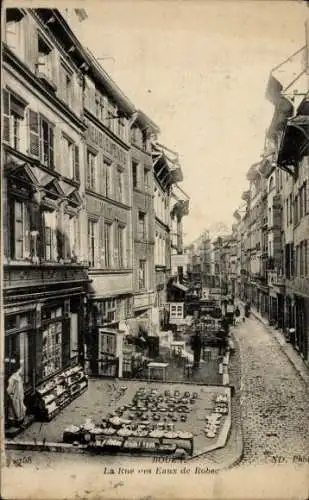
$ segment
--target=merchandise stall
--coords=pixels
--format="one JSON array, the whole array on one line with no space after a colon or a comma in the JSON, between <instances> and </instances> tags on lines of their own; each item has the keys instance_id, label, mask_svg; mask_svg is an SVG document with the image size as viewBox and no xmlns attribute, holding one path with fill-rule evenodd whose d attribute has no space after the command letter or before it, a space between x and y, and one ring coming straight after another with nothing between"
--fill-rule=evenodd
<instances>
[{"instance_id":1,"label":"merchandise stall","mask_svg":"<svg viewBox=\"0 0 309 500\"><path fill-rule=\"evenodd\" d=\"M53 418L66 406L87 389L88 385L88 380L81 366L77 365L66 370L55 376L50 378L45 382L39 385L36 390L35 402L34 406L37 419L45 421L49 421Z\"/></svg>"},{"instance_id":2,"label":"merchandise stall","mask_svg":"<svg viewBox=\"0 0 309 500\"><path fill-rule=\"evenodd\" d=\"M226 418L230 411L230 402L227 394L219 393L214 393L212 401L206 408L201 394L192 389L184 391L167 389L163 391L146 387L140 387L134 394L130 401L126 396L127 386L121 386L120 391L122 396L118 400L119 405L115 410L108 414L99 422L93 422L90 418L80 425L72 425L66 428L63 433L63 442L86 447L90 452L106 454L116 453L124 454L176 456L184 458L193 456L194 452L199 453L201 447L213 446L226 423ZM198 442L193 443L197 431L200 435ZM199 415L198 422L204 421L197 426L195 413ZM203 412L205 418L200 418Z\"/></svg>"}]
</instances>

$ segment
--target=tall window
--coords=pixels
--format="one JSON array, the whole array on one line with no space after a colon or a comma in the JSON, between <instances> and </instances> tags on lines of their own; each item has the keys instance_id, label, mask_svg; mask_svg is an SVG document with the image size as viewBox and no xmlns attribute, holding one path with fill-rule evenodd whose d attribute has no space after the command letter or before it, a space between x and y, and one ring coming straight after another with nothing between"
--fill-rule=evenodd
<instances>
[{"instance_id":1,"label":"tall window","mask_svg":"<svg viewBox=\"0 0 309 500\"><path fill-rule=\"evenodd\" d=\"M104 118L104 99L102 95L97 91L95 91L95 114L98 119L103 122Z\"/></svg>"},{"instance_id":2,"label":"tall window","mask_svg":"<svg viewBox=\"0 0 309 500\"><path fill-rule=\"evenodd\" d=\"M112 190L111 175L112 170L111 164L104 159L103 165L104 185L104 193L106 197L110 198L112 194Z\"/></svg>"},{"instance_id":3,"label":"tall window","mask_svg":"<svg viewBox=\"0 0 309 500\"><path fill-rule=\"evenodd\" d=\"M53 79L53 65L52 48L44 38L41 34L38 34L38 52L37 71L39 76L42 75L50 81L54 80Z\"/></svg>"},{"instance_id":4,"label":"tall window","mask_svg":"<svg viewBox=\"0 0 309 500\"><path fill-rule=\"evenodd\" d=\"M40 158L42 163L49 168L54 169L54 126L50 122L33 110L29 110L29 153L33 156Z\"/></svg>"},{"instance_id":5,"label":"tall window","mask_svg":"<svg viewBox=\"0 0 309 500\"><path fill-rule=\"evenodd\" d=\"M146 168L144 168L144 183L145 191L148 192L149 192L150 188L150 170Z\"/></svg>"},{"instance_id":6,"label":"tall window","mask_svg":"<svg viewBox=\"0 0 309 500\"><path fill-rule=\"evenodd\" d=\"M133 188L138 188L138 163L133 160L132 163L132 176Z\"/></svg>"},{"instance_id":7,"label":"tall window","mask_svg":"<svg viewBox=\"0 0 309 500\"><path fill-rule=\"evenodd\" d=\"M146 261L144 260L140 260L139 263L139 289L145 289L146 285Z\"/></svg>"},{"instance_id":8,"label":"tall window","mask_svg":"<svg viewBox=\"0 0 309 500\"><path fill-rule=\"evenodd\" d=\"M293 220L293 209L292 198L292 194L290 194L289 197L289 223L292 224Z\"/></svg>"},{"instance_id":9,"label":"tall window","mask_svg":"<svg viewBox=\"0 0 309 500\"><path fill-rule=\"evenodd\" d=\"M88 256L90 268L95 266L95 249L96 229L96 222L90 219L88 219Z\"/></svg>"},{"instance_id":10,"label":"tall window","mask_svg":"<svg viewBox=\"0 0 309 500\"><path fill-rule=\"evenodd\" d=\"M90 189L95 190L96 186L96 157L93 153L88 150L87 153L87 166L86 164L87 170L87 176L86 185L88 189Z\"/></svg>"},{"instance_id":11,"label":"tall window","mask_svg":"<svg viewBox=\"0 0 309 500\"><path fill-rule=\"evenodd\" d=\"M53 261L57 260L58 256L57 241L57 221L56 212L50 212L46 211L43 213L44 225L44 245L45 249L44 256L46 261Z\"/></svg>"},{"instance_id":12,"label":"tall window","mask_svg":"<svg viewBox=\"0 0 309 500\"><path fill-rule=\"evenodd\" d=\"M42 157L41 156L42 163L50 168L54 168L54 136L53 127L51 123L50 123L42 117L41 117L40 123L41 127L40 129Z\"/></svg>"},{"instance_id":13,"label":"tall window","mask_svg":"<svg viewBox=\"0 0 309 500\"><path fill-rule=\"evenodd\" d=\"M22 20L24 16L21 9L11 8L7 8L6 11L5 39L8 46L14 51L18 51L23 47L22 26Z\"/></svg>"},{"instance_id":14,"label":"tall window","mask_svg":"<svg viewBox=\"0 0 309 500\"><path fill-rule=\"evenodd\" d=\"M146 219L145 213L141 212L138 212L138 239L144 241L146 237L146 232L145 217Z\"/></svg>"},{"instance_id":15,"label":"tall window","mask_svg":"<svg viewBox=\"0 0 309 500\"><path fill-rule=\"evenodd\" d=\"M298 197L296 194L294 201L294 224L297 224L299 220L299 214L298 201Z\"/></svg>"},{"instance_id":16,"label":"tall window","mask_svg":"<svg viewBox=\"0 0 309 500\"><path fill-rule=\"evenodd\" d=\"M117 244L118 264L120 268L124 267L124 227L122 226L118 226L117 229Z\"/></svg>"},{"instance_id":17,"label":"tall window","mask_svg":"<svg viewBox=\"0 0 309 500\"><path fill-rule=\"evenodd\" d=\"M74 152L75 154L74 148L75 150L74 145L73 141L72 141L65 136L63 136L62 139L62 145L63 161L65 166L66 164L66 173L67 177L72 178L74 173Z\"/></svg>"},{"instance_id":18,"label":"tall window","mask_svg":"<svg viewBox=\"0 0 309 500\"><path fill-rule=\"evenodd\" d=\"M116 199L121 202L123 201L123 173L121 169L117 167L116 172Z\"/></svg>"},{"instance_id":19,"label":"tall window","mask_svg":"<svg viewBox=\"0 0 309 500\"><path fill-rule=\"evenodd\" d=\"M62 63L61 62L60 68L60 72L61 86L60 93L63 100L70 106L72 106L73 96L73 73Z\"/></svg>"},{"instance_id":20,"label":"tall window","mask_svg":"<svg viewBox=\"0 0 309 500\"><path fill-rule=\"evenodd\" d=\"M302 219L304 213L303 208L304 208L303 205L303 187L301 187L299 191L299 218Z\"/></svg>"},{"instance_id":21,"label":"tall window","mask_svg":"<svg viewBox=\"0 0 309 500\"><path fill-rule=\"evenodd\" d=\"M105 264L105 268L110 268L111 266L111 224L105 222L104 225L104 252Z\"/></svg>"},{"instance_id":22,"label":"tall window","mask_svg":"<svg viewBox=\"0 0 309 500\"><path fill-rule=\"evenodd\" d=\"M18 97L9 92L7 89L3 89L3 140L11 145L14 149L21 150L21 132L22 122L24 118L25 103L21 101Z\"/></svg>"},{"instance_id":23,"label":"tall window","mask_svg":"<svg viewBox=\"0 0 309 500\"><path fill-rule=\"evenodd\" d=\"M15 201L14 204L14 255L15 259L22 259L30 257L30 215L28 206L24 202L20 201Z\"/></svg>"}]
</instances>

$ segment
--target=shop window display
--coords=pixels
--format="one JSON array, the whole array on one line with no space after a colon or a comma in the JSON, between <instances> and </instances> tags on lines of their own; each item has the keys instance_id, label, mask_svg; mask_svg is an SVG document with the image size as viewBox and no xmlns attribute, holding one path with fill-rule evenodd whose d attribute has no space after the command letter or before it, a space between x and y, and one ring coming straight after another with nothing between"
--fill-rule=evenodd
<instances>
[{"instance_id":1,"label":"shop window display","mask_svg":"<svg viewBox=\"0 0 309 500\"><path fill-rule=\"evenodd\" d=\"M42 338L42 374L43 378L48 377L62 368L62 344L63 326L63 322L61 318L62 314L62 308L58 306L58 308L47 310L44 315L47 321L51 321L44 327Z\"/></svg>"}]
</instances>

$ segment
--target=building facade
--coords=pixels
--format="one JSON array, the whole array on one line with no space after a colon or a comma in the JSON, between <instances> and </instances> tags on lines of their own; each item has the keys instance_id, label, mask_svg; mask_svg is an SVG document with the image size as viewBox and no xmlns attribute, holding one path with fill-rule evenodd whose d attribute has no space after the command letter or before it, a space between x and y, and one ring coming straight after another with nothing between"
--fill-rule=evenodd
<instances>
[{"instance_id":1,"label":"building facade","mask_svg":"<svg viewBox=\"0 0 309 500\"><path fill-rule=\"evenodd\" d=\"M133 223L133 251L134 255L133 270L133 313L134 317L143 319L143 323L147 326L149 333L154 329L152 314L155 300L155 216L153 195L154 191L154 178L152 168L152 141L159 131L158 127L144 114L140 111L136 113L131 121L131 170L133 194L132 217Z\"/></svg>"},{"instance_id":2,"label":"building facade","mask_svg":"<svg viewBox=\"0 0 309 500\"><path fill-rule=\"evenodd\" d=\"M5 336L5 381L23 361L26 404L30 410L39 387L50 385L51 380L62 380L67 371L84 365L91 375L122 377L125 363L123 351L126 336L136 333L138 317L147 321L148 333L155 334L166 321L167 283L171 273L172 242L176 256L183 255L182 218L188 211L187 199L176 185L183 179L178 156L157 142L158 128L142 111L138 111L72 31L67 16L56 9L7 9L4 26L2 111L3 219L3 249L4 279L3 293ZM171 215L172 192L179 197ZM176 241L171 240L171 224L175 230ZM76 9L83 18L85 14L83 9Z\"/></svg>"},{"instance_id":3,"label":"building facade","mask_svg":"<svg viewBox=\"0 0 309 500\"><path fill-rule=\"evenodd\" d=\"M171 215L170 211L172 187L174 184L183 180L182 172L179 162L178 155L157 142L154 142L152 146L153 169L154 181L154 200L155 222L155 245L154 249L155 277L155 302L153 311L154 317L154 323L159 324L160 328L165 328L168 324L167 286L171 271Z\"/></svg>"},{"instance_id":4,"label":"building facade","mask_svg":"<svg viewBox=\"0 0 309 500\"><path fill-rule=\"evenodd\" d=\"M242 195L247 207L238 223L238 257L240 264L239 295L242 300L250 300L253 306L274 326L284 332L287 338L308 364L309 358L309 267L308 240L309 236L308 191L309 122L308 117L309 112L308 95L309 90L308 73L308 49L303 47L280 65L271 73L266 91L266 98L273 104L274 110L271 122L266 133L262 160L248 170L249 190Z\"/></svg>"},{"instance_id":5,"label":"building facade","mask_svg":"<svg viewBox=\"0 0 309 500\"><path fill-rule=\"evenodd\" d=\"M98 64L92 55L87 51L89 62L85 82L84 116L87 127L84 146L85 178L85 226L87 230L87 258L89 265L89 278L91 282L89 289L87 315L88 330L87 341L87 356L93 374L108 375L112 376L118 374L119 362L115 346L120 322L133 315L133 250L132 227L132 207L133 201L131 185L130 140L129 121L134 111L134 107ZM105 335L104 328L115 329L115 337L111 342L110 348L105 347Z\"/></svg>"},{"instance_id":6,"label":"building facade","mask_svg":"<svg viewBox=\"0 0 309 500\"><path fill-rule=\"evenodd\" d=\"M83 118L83 75L80 69L84 57L81 48L58 11L42 9L7 9L3 48L2 139L3 251L4 278L3 291L5 334L5 376L9 376L21 360L24 365L24 381L27 407L31 407L36 389L51 377L84 360L84 316L88 279L87 271L88 263L84 254L83 207L85 187L83 175L83 137L86 128ZM73 53L67 50L72 44L77 48Z\"/></svg>"}]
</instances>

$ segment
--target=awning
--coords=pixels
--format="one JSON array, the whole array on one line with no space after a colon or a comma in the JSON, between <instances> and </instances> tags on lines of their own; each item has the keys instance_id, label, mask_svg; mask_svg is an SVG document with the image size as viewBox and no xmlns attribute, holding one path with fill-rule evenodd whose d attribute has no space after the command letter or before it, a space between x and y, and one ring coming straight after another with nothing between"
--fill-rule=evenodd
<instances>
[{"instance_id":1,"label":"awning","mask_svg":"<svg viewBox=\"0 0 309 500\"><path fill-rule=\"evenodd\" d=\"M286 170L291 174L293 173L289 168L290 166L295 168L309 147L309 116L301 115L289 120L285 129L281 142L278 155L278 161L277 159L278 166Z\"/></svg>"},{"instance_id":2,"label":"awning","mask_svg":"<svg viewBox=\"0 0 309 500\"><path fill-rule=\"evenodd\" d=\"M183 285L179 283L173 283L172 286L184 292L187 292L188 290L188 288Z\"/></svg>"}]
</instances>

